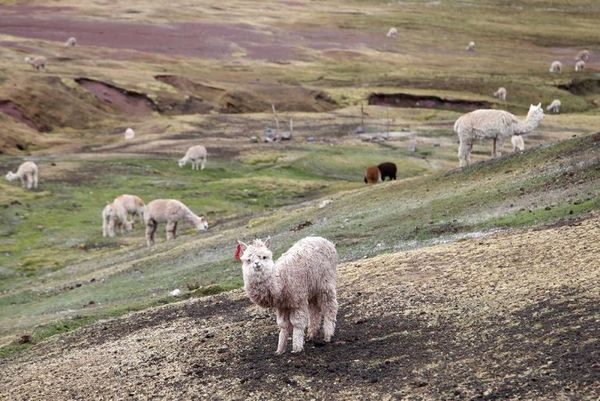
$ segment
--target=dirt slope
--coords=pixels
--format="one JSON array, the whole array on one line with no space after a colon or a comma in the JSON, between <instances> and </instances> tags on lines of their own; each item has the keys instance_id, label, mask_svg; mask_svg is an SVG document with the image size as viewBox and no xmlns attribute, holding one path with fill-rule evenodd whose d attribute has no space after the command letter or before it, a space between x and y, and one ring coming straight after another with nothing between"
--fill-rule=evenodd
<instances>
[{"instance_id":1,"label":"dirt slope","mask_svg":"<svg viewBox=\"0 0 600 401\"><path fill-rule=\"evenodd\" d=\"M98 324L62 337L56 337L0 364L0 398L13 400L74 399L264 399L290 397L297 399L400 399L518 399L596 399L600 394L597 384L600 355L599 292L600 217L596 215L582 221L561 226L507 233L349 263L340 267L340 309L338 330L333 344L309 343L305 354L274 357L277 330L272 316L250 304L241 291L169 305Z\"/></svg>"}]
</instances>

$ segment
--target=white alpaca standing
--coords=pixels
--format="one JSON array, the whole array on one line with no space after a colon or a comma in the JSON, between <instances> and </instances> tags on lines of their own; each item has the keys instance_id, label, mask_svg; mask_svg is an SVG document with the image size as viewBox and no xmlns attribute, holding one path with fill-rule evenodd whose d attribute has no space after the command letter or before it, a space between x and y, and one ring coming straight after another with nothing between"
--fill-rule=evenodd
<instances>
[{"instance_id":1,"label":"white alpaca standing","mask_svg":"<svg viewBox=\"0 0 600 401\"><path fill-rule=\"evenodd\" d=\"M132 227L127 219L127 213L125 209L121 204L109 203L104 208L102 212L103 233L103 237L114 237L117 229L122 234L124 233L124 229L131 231Z\"/></svg>"},{"instance_id":2,"label":"white alpaca standing","mask_svg":"<svg viewBox=\"0 0 600 401\"><path fill-rule=\"evenodd\" d=\"M30 161L26 161L20 165L15 173L9 172L5 175L5 179L10 182L11 182L17 179L21 181L23 188L32 189L38 189L38 167L35 163Z\"/></svg>"},{"instance_id":3,"label":"white alpaca standing","mask_svg":"<svg viewBox=\"0 0 600 401\"><path fill-rule=\"evenodd\" d=\"M522 136L520 135L514 135L511 137L512 151L515 152L523 152L525 148L524 144L524 140Z\"/></svg>"},{"instance_id":4,"label":"white alpaca standing","mask_svg":"<svg viewBox=\"0 0 600 401\"><path fill-rule=\"evenodd\" d=\"M468 51L474 51L475 49L475 43L474 41L470 41L467 46L466 49Z\"/></svg>"},{"instance_id":5,"label":"white alpaca standing","mask_svg":"<svg viewBox=\"0 0 600 401\"><path fill-rule=\"evenodd\" d=\"M254 303L264 308L275 308L278 325L280 329L276 354L285 353L288 336L293 332L293 353L302 352L304 344L304 332L308 327L308 339L315 338L323 322L324 340L329 343L334 334L338 308L336 286L336 267L339 260L334 244L322 237L307 237L297 242L274 263L269 241L255 240L249 245L239 242L237 256L241 254L245 292Z\"/></svg>"},{"instance_id":6,"label":"white alpaca standing","mask_svg":"<svg viewBox=\"0 0 600 401\"><path fill-rule=\"evenodd\" d=\"M547 106L546 110L549 112L558 113L560 112L561 102L559 99L555 99Z\"/></svg>"},{"instance_id":7,"label":"white alpaca standing","mask_svg":"<svg viewBox=\"0 0 600 401\"><path fill-rule=\"evenodd\" d=\"M117 197L112 203L119 205L123 207L127 213L128 217L131 217L130 222L131 227L133 228L134 216L138 216L141 222L143 222L143 218L145 205L143 201L140 197L133 195L124 194Z\"/></svg>"},{"instance_id":8,"label":"white alpaca standing","mask_svg":"<svg viewBox=\"0 0 600 401\"><path fill-rule=\"evenodd\" d=\"M46 71L46 68L47 60L45 57L41 56L37 56L33 58L28 56L24 58L25 62L31 65L36 69L39 71Z\"/></svg>"},{"instance_id":9,"label":"white alpaca standing","mask_svg":"<svg viewBox=\"0 0 600 401\"><path fill-rule=\"evenodd\" d=\"M559 61L553 61L550 66L549 71L549 72L554 73L560 73L562 70L562 63Z\"/></svg>"},{"instance_id":10,"label":"white alpaca standing","mask_svg":"<svg viewBox=\"0 0 600 401\"><path fill-rule=\"evenodd\" d=\"M388 32L387 31L386 37L391 38L397 38L398 34L398 30L394 27L391 27Z\"/></svg>"},{"instance_id":11,"label":"white alpaca standing","mask_svg":"<svg viewBox=\"0 0 600 401\"><path fill-rule=\"evenodd\" d=\"M590 58L590 52L586 49L584 49L577 53L576 58L575 56L575 61L577 61L581 60L585 62L588 62Z\"/></svg>"},{"instance_id":12,"label":"white alpaca standing","mask_svg":"<svg viewBox=\"0 0 600 401\"><path fill-rule=\"evenodd\" d=\"M501 100L505 101L506 100L507 92L506 88L500 86L496 92L494 92L493 96L497 97Z\"/></svg>"},{"instance_id":13,"label":"white alpaca standing","mask_svg":"<svg viewBox=\"0 0 600 401\"><path fill-rule=\"evenodd\" d=\"M208 230L208 223L204 217L200 217L195 214L186 206L180 201L172 199L158 199L152 201L145 206L144 211L144 219L146 226L146 239L149 247L154 245L154 236L159 223L166 223L166 232L167 240L175 239L176 235L177 224L181 220L187 220L195 226L198 231Z\"/></svg>"},{"instance_id":14,"label":"white alpaca standing","mask_svg":"<svg viewBox=\"0 0 600 401\"><path fill-rule=\"evenodd\" d=\"M474 141L478 139L492 139L494 143L492 153L492 157L499 157L505 140L512 135L521 135L530 133L537 127L544 117L544 113L540 102L537 106L531 105L525 121L519 120L516 116L506 111L487 109L478 110L465 114L456 120L454 127L454 132L458 135L460 144L458 154L461 168L470 164L470 157Z\"/></svg>"},{"instance_id":15,"label":"white alpaca standing","mask_svg":"<svg viewBox=\"0 0 600 401\"><path fill-rule=\"evenodd\" d=\"M198 170L198 164L201 163L200 171L204 169L207 157L207 152L205 147L201 145L197 145L189 148L186 153L184 157L180 159L178 163L180 167L184 167L188 162L191 162L193 170Z\"/></svg>"},{"instance_id":16,"label":"white alpaca standing","mask_svg":"<svg viewBox=\"0 0 600 401\"><path fill-rule=\"evenodd\" d=\"M76 46L77 42L76 38L74 37L69 37L65 43L64 44L65 47L72 47Z\"/></svg>"},{"instance_id":17,"label":"white alpaca standing","mask_svg":"<svg viewBox=\"0 0 600 401\"><path fill-rule=\"evenodd\" d=\"M586 62L582 60L580 60L576 62L575 66L575 70L576 72L580 72L584 70Z\"/></svg>"},{"instance_id":18,"label":"white alpaca standing","mask_svg":"<svg viewBox=\"0 0 600 401\"><path fill-rule=\"evenodd\" d=\"M130 140L135 138L135 131L131 128L127 128L124 134L124 136L126 140Z\"/></svg>"}]
</instances>

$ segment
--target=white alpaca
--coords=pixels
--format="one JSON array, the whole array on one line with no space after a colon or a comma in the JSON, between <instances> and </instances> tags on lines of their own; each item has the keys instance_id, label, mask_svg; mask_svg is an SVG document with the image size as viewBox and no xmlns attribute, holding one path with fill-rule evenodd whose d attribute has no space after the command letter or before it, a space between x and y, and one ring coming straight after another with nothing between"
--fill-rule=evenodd
<instances>
[{"instance_id":1,"label":"white alpaca","mask_svg":"<svg viewBox=\"0 0 600 401\"><path fill-rule=\"evenodd\" d=\"M108 203L104 208L102 212L103 233L103 237L114 237L116 233L117 228L122 235L124 232L124 228L131 231L132 227L127 219L127 213L125 209L122 205L113 203Z\"/></svg>"},{"instance_id":2,"label":"white alpaca","mask_svg":"<svg viewBox=\"0 0 600 401\"><path fill-rule=\"evenodd\" d=\"M130 140L135 138L135 131L132 129L131 128L127 128L124 134L124 136L126 140Z\"/></svg>"},{"instance_id":3,"label":"white alpaca","mask_svg":"<svg viewBox=\"0 0 600 401\"><path fill-rule=\"evenodd\" d=\"M293 353L303 351L305 330L308 326L308 339L315 338L323 321L324 340L329 343L334 333L338 308L336 286L336 267L339 260L334 244L322 237L307 237L297 242L274 263L269 241L254 240L249 246L239 241L237 256L241 254L245 292L254 303L264 308L275 308L278 325L280 329L276 354L285 353L288 337L293 331Z\"/></svg>"},{"instance_id":4,"label":"white alpaca","mask_svg":"<svg viewBox=\"0 0 600 401\"><path fill-rule=\"evenodd\" d=\"M159 223L166 223L166 230L167 240L175 239L176 235L177 224L181 220L186 220L193 224L199 232L208 229L208 223L204 217L200 217L195 214L186 206L180 201L172 199L158 199L152 201L145 206L144 211L144 219L146 226L146 239L149 247L154 245L154 236Z\"/></svg>"},{"instance_id":5,"label":"white alpaca","mask_svg":"<svg viewBox=\"0 0 600 401\"><path fill-rule=\"evenodd\" d=\"M549 71L549 72L554 73L560 73L562 70L562 63L559 61L553 61L550 66Z\"/></svg>"},{"instance_id":6,"label":"white alpaca","mask_svg":"<svg viewBox=\"0 0 600 401\"><path fill-rule=\"evenodd\" d=\"M46 69L47 60L45 57L41 56L37 56L33 58L28 56L23 60L27 63L31 65L39 71L45 71Z\"/></svg>"},{"instance_id":7,"label":"white alpaca","mask_svg":"<svg viewBox=\"0 0 600 401\"><path fill-rule=\"evenodd\" d=\"M549 112L558 113L560 112L561 102L559 99L555 99L547 106L546 110Z\"/></svg>"},{"instance_id":8,"label":"white alpaca","mask_svg":"<svg viewBox=\"0 0 600 401\"><path fill-rule=\"evenodd\" d=\"M394 27L393 27L391 28L390 28L386 35L386 37L391 38L397 38L398 34L398 30Z\"/></svg>"},{"instance_id":9,"label":"white alpaca","mask_svg":"<svg viewBox=\"0 0 600 401\"><path fill-rule=\"evenodd\" d=\"M525 121L519 120L516 116L508 112L500 110L485 109L473 111L458 118L454 125L454 132L458 135L460 144L458 154L461 168L470 164L470 157L474 141L478 139L492 139L494 143L492 153L492 157L499 157L505 140L512 135L521 135L530 133L537 127L544 117L544 113L540 102L537 106L531 105Z\"/></svg>"},{"instance_id":10,"label":"white alpaca","mask_svg":"<svg viewBox=\"0 0 600 401\"><path fill-rule=\"evenodd\" d=\"M585 62L588 62L591 54L590 53L587 49L584 49L577 53L576 58L575 56L575 61L577 61L581 60Z\"/></svg>"},{"instance_id":11,"label":"white alpaca","mask_svg":"<svg viewBox=\"0 0 600 401\"><path fill-rule=\"evenodd\" d=\"M575 66L575 70L576 72L580 72L584 70L586 62L582 60L580 60L576 62Z\"/></svg>"},{"instance_id":12,"label":"white alpaca","mask_svg":"<svg viewBox=\"0 0 600 401\"><path fill-rule=\"evenodd\" d=\"M180 159L178 163L180 167L184 167L188 162L191 162L193 170L198 170L198 163L202 163L201 164L200 170L204 170L207 156L207 152L205 147L201 145L197 145L189 148L186 153L184 157Z\"/></svg>"},{"instance_id":13,"label":"white alpaca","mask_svg":"<svg viewBox=\"0 0 600 401\"><path fill-rule=\"evenodd\" d=\"M30 161L26 161L20 165L15 173L9 172L5 175L5 179L10 182L11 182L17 179L21 181L23 188L32 189L38 189L38 167L35 163Z\"/></svg>"},{"instance_id":14,"label":"white alpaca","mask_svg":"<svg viewBox=\"0 0 600 401\"><path fill-rule=\"evenodd\" d=\"M64 44L65 47L72 47L76 46L77 42L76 38L74 37L69 37L65 43Z\"/></svg>"},{"instance_id":15,"label":"white alpaca","mask_svg":"<svg viewBox=\"0 0 600 401\"><path fill-rule=\"evenodd\" d=\"M117 197L112 203L119 205L123 207L127 213L128 217L131 217L130 222L131 228L133 228L134 216L138 216L141 222L143 222L143 218L145 205L143 201L140 197L133 195L124 194Z\"/></svg>"},{"instance_id":16,"label":"white alpaca","mask_svg":"<svg viewBox=\"0 0 600 401\"><path fill-rule=\"evenodd\" d=\"M511 138L512 147L512 151L515 152L523 152L525 148L524 143L523 137L520 135L513 135Z\"/></svg>"},{"instance_id":17,"label":"white alpaca","mask_svg":"<svg viewBox=\"0 0 600 401\"><path fill-rule=\"evenodd\" d=\"M501 100L505 101L506 100L507 92L506 88L500 86L496 92L494 92L493 96L497 97Z\"/></svg>"},{"instance_id":18,"label":"white alpaca","mask_svg":"<svg viewBox=\"0 0 600 401\"><path fill-rule=\"evenodd\" d=\"M466 49L468 51L474 51L475 49L475 43L474 41L470 41L467 46Z\"/></svg>"}]
</instances>

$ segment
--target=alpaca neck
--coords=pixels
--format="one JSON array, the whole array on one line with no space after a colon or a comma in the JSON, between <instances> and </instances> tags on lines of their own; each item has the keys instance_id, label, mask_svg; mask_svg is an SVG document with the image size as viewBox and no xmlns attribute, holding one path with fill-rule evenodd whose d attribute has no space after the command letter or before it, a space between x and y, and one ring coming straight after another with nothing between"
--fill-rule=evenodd
<instances>
[{"instance_id":1,"label":"alpaca neck","mask_svg":"<svg viewBox=\"0 0 600 401\"><path fill-rule=\"evenodd\" d=\"M196 227L198 227L201 223L200 218L191 211L190 209L186 208L184 211L184 217L191 223Z\"/></svg>"},{"instance_id":2,"label":"alpaca neck","mask_svg":"<svg viewBox=\"0 0 600 401\"><path fill-rule=\"evenodd\" d=\"M245 278L245 291L250 299L259 306L267 308L276 306L279 302L281 289L274 272L267 276L262 275L262 276L251 274Z\"/></svg>"},{"instance_id":3,"label":"alpaca neck","mask_svg":"<svg viewBox=\"0 0 600 401\"><path fill-rule=\"evenodd\" d=\"M523 135L531 132L539 126L540 120L537 118L532 114L528 114L524 121L520 121L517 125L515 130L515 134Z\"/></svg>"}]
</instances>

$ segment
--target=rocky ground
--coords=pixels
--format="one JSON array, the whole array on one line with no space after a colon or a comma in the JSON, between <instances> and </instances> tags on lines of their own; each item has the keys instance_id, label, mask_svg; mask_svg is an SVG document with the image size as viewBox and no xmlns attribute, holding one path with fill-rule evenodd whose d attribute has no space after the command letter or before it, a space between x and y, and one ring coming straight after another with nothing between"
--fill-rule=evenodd
<instances>
[{"instance_id":1,"label":"rocky ground","mask_svg":"<svg viewBox=\"0 0 600 401\"><path fill-rule=\"evenodd\" d=\"M277 329L272 314L253 306L240 290L201 299L194 299L109 320L33 346L28 352L7 357L0 366L0 398L13 400L86 399L315 399L497 399L598 400L600 363L599 257L600 216L592 214L589 218L565 224L504 233L347 263L339 267L339 290L340 308L337 332L333 343L309 342L304 354L275 356Z\"/></svg>"}]
</instances>

